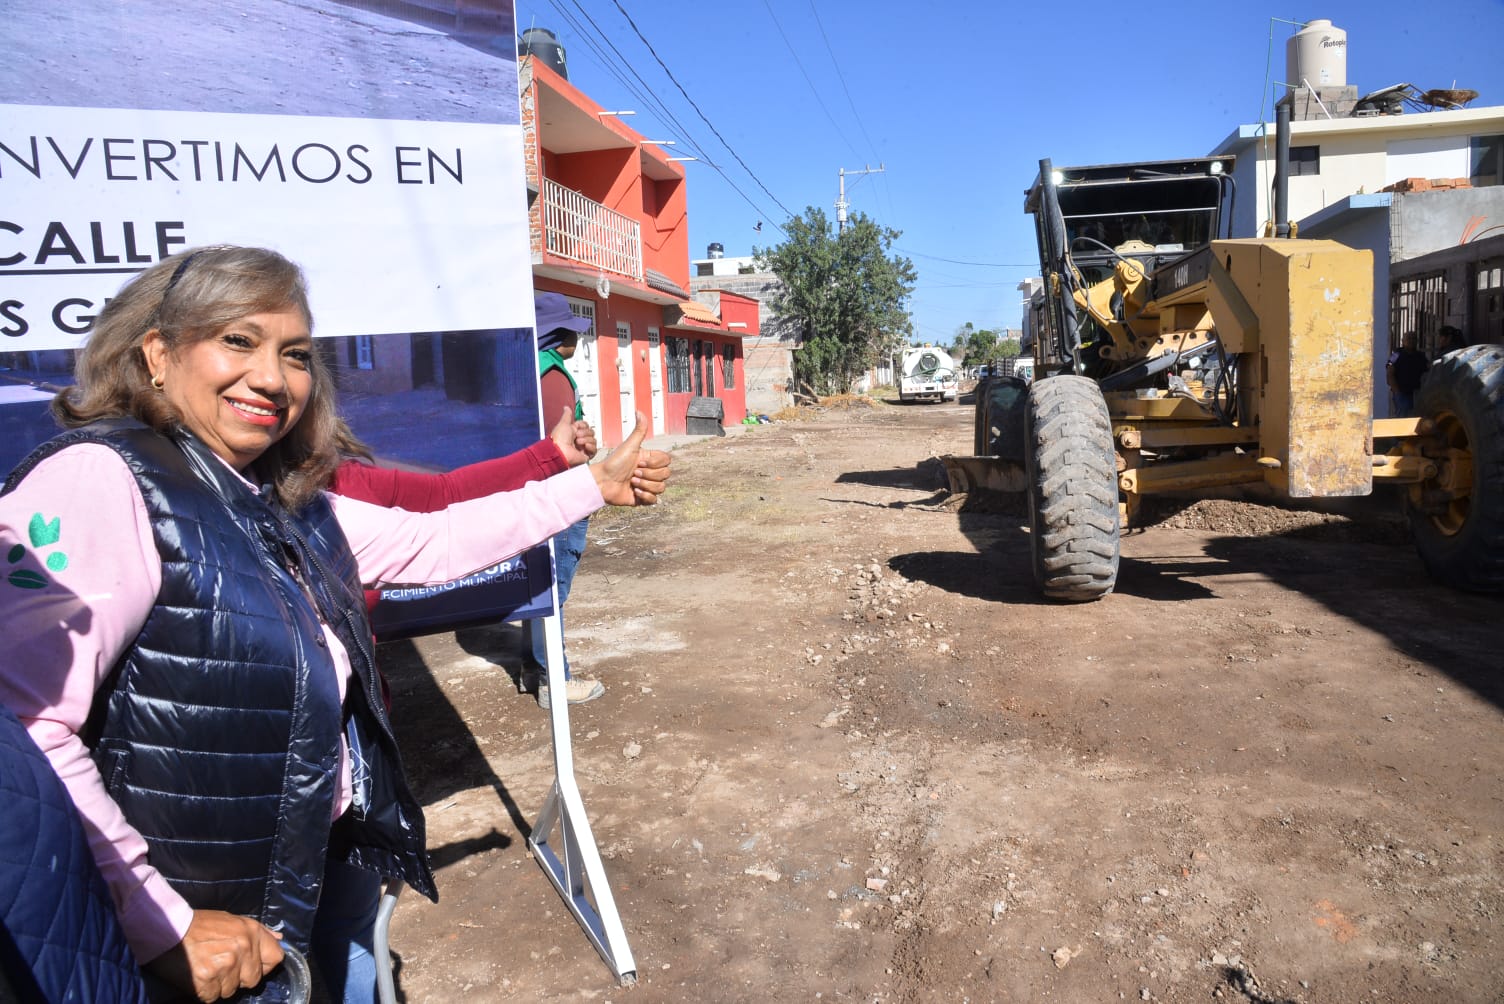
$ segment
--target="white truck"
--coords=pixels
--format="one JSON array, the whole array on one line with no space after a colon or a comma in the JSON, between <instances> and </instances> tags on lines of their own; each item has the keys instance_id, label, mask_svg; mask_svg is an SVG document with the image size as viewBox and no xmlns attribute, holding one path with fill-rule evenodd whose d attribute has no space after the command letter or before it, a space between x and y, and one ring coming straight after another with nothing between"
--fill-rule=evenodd
<instances>
[{"instance_id":1,"label":"white truck","mask_svg":"<svg viewBox=\"0 0 1504 1004\"><path fill-rule=\"evenodd\" d=\"M932 346L909 348L903 355L899 371L899 397L901 402L928 400L939 402L957 400L959 367L953 358L943 349Z\"/></svg>"}]
</instances>

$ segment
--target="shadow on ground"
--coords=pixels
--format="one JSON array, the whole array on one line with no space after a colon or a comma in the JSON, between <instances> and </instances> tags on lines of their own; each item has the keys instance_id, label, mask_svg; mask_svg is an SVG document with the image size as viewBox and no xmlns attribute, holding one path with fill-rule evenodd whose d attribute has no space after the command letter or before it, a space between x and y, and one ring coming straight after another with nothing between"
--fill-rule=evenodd
<instances>
[{"instance_id":1,"label":"shadow on ground","mask_svg":"<svg viewBox=\"0 0 1504 1004\"><path fill-rule=\"evenodd\" d=\"M514 828L526 839L531 827L503 780L496 775L467 724L433 676L414 642L407 640L384 643L378 647L378 660L395 693L393 720L400 748L409 751L422 750L421 757L409 753L404 763L419 802L430 806L452 795L482 785L489 785L503 804ZM467 652L497 661L495 686L503 693L515 688L515 680L520 671L515 625L466 629L456 633L456 639ZM430 856L435 867L442 867L475 853L509 846L513 838L494 829L485 836L430 849ZM510 662L499 661L507 657L504 639L508 631L512 635Z\"/></svg>"},{"instance_id":2,"label":"shadow on ground","mask_svg":"<svg viewBox=\"0 0 1504 1004\"><path fill-rule=\"evenodd\" d=\"M931 457L910 468L893 468L881 470L846 472L836 478L836 484L859 484L881 488L907 488L922 491L947 491L948 479L941 461L937 458Z\"/></svg>"},{"instance_id":3,"label":"shadow on ground","mask_svg":"<svg viewBox=\"0 0 1504 1004\"><path fill-rule=\"evenodd\" d=\"M1160 602L1218 599L1218 578L1260 576L1321 602L1331 611L1383 637L1409 657L1433 667L1496 706L1504 708L1504 684L1498 626L1504 611L1504 596L1463 593L1430 580L1389 500L1379 495L1325 522L1242 536L1212 528L1199 532L1215 534L1194 552L1121 558L1116 593ZM957 510L962 533L974 544L977 553L923 552L896 554L888 563L899 574L955 593L1003 603L1045 603L1033 584L1024 496L983 493L947 505ZM1197 500L1155 500L1154 525L1166 523ZM876 484L873 472L856 472L840 479ZM920 479L916 473L907 481L890 475L890 487L909 487ZM1173 548L1178 538L1167 535L1161 538Z\"/></svg>"}]
</instances>

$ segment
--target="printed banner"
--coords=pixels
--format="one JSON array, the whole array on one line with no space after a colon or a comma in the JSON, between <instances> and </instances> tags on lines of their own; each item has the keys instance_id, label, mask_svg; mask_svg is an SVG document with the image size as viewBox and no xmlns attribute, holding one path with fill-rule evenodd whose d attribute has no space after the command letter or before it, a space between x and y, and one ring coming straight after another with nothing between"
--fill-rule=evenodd
<instances>
[{"instance_id":1,"label":"printed banner","mask_svg":"<svg viewBox=\"0 0 1504 1004\"><path fill-rule=\"evenodd\" d=\"M102 303L134 272L187 247L224 243L273 247L301 265L308 274L318 336L529 326L532 317L521 141L516 126L11 105L0 118L0 352L74 349Z\"/></svg>"},{"instance_id":2,"label":"printed banner","mask_svg":"<svg viewBox=\"0 0 1504 1004\"><path fill-rule=\"evenodd\" d=\"M512 0L181 0L160 4L94 0L5 0L7 57L0 61L0 432L0 470L7 470L55 431L47 411L49 397L72 381L73 356L99 310L130 276L187 247L227 243L272 247L301 265L308 276L316 339L340 389L342 413L383 464L436 472L497 457L540 438L526 191ZM448 585L387 590L373 615L380 631L395 637L486 619L539 616L552 610L549 552L543 548Z\"/></svg>"}]
</instances>

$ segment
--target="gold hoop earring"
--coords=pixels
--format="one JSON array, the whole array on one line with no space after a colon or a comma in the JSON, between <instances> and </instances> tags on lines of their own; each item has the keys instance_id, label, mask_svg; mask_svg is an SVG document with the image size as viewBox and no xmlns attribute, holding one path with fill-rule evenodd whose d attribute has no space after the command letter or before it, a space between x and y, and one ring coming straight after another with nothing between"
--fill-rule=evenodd
<instances>
[{"instance_id":1,"label":"gold hoop earring","mask_svg":"<svg viewBox=\"0 0 1504 1004\"><path fill-rule=\"evenodd\" d=\"M164 380L159 376L153 375L150 381L153 388L159 392L164 389Z\"/></svg>"}]
</instances>

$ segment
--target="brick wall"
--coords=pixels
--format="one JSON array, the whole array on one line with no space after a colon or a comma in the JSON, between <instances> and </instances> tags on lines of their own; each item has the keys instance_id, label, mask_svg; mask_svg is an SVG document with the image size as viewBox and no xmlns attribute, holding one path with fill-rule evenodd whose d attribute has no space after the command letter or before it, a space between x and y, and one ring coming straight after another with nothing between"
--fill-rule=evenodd
<instances>
[{"instance_id":1,"label":"brick wall","mask_svg":"<svg viewBox=\"0 0 1504 1004\"><path fill-rule=\"evenodd\" d=\"M525 176L530 196L529 215L529 239L531 259L534 264L541 262L543 257L543 240L541 196L533 197L532 193L541 191L543 177L538 136L537 94L531 71L533 58L529 56L519 61L519 94Z\"/></svg>"}]
</instances>

